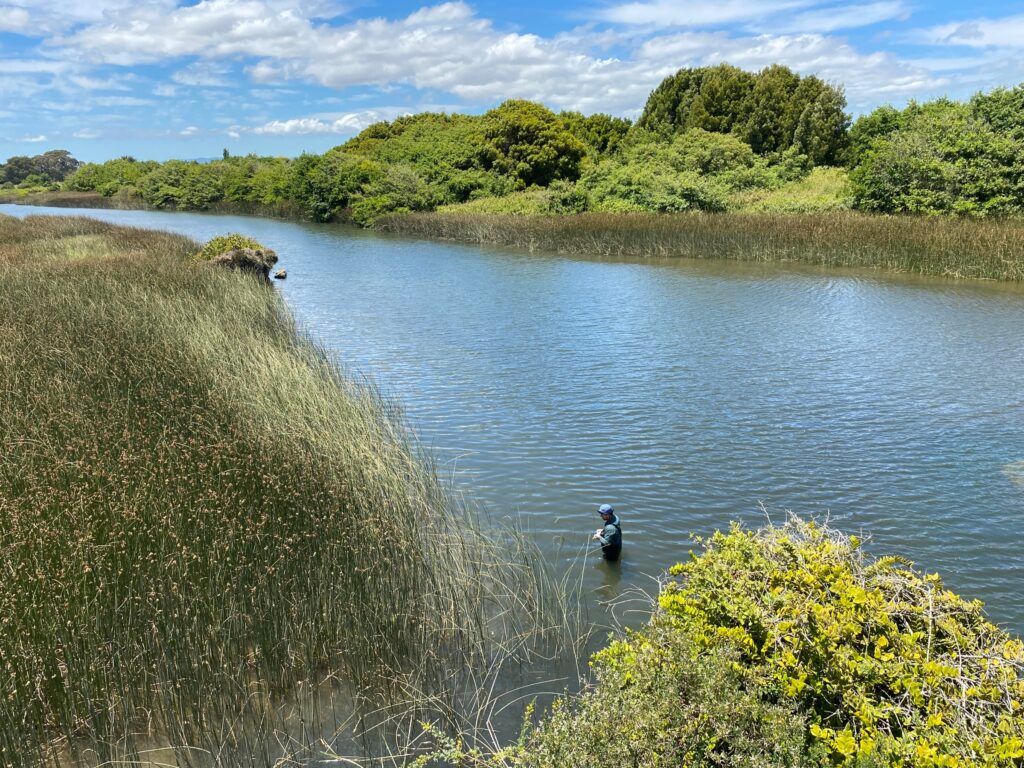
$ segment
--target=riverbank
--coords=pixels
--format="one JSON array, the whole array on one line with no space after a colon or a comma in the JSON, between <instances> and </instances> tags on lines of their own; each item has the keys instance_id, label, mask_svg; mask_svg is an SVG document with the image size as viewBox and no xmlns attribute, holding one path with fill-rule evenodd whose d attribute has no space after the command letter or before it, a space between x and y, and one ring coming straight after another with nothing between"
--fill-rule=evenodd
<instances>
[{"instance_id":1,"label":"riverbank","mask_svg":"<svg viewBox=\"0 0 1024 768\"><path fill-rule=\"evenodd\" d=\"M614 258L675 257L765 262L793 262L828 268L850 267L953 278L1024 281L1024 222L1013 220L981 220L954 218L891 217L843 212L812 214L725 213L641 214L582 214L571 216L505 216L450 212L392 215L379 220L377 229L403 236L502 246L562 254Z\"/></svg>"},{"instance_id":2,"label":"riverbank","mask_svg":"<svg viewBox=\"0 0 1024 768\"><path fill-rule=\"evenodd\" d=\"M389 404L370 387L344 378L327 352L302 335L276 290L249 276L190 261L200 244L180 235L120 227L80 217L0 218L0 446L0 620L0 762L7 766L139 760L156 747L164 764L197 765L218 754L217 765L249 765L255 754L266 764L322 747L317 741L360 707L406 706L415 693L441 701L461 670L483 664L508 631L520 642L538 623L546 593L526 547L510 555L506 534L499 555L474 517L453 496ZM499 627L489 618L505 610Z\"/></svg>"},{"instance_id":3,"label":"riverbank","mask_svg":"<svg viewBox=\"0 0 1024 768\"><path fill-rule=\"evenodd\" d=\"M377 219L372 229L409 237L504 247L601 258L684 258L766 262L791 262L826 268L856 268L959 279L1024 282L1024 221L1017 219L977 219L942 217L885 216L838 210L813 213L783 212L645 214L507 215L463 212L455 205L441 212L394 214ZM155 210L136 196L103 196L94 192L61 192L1 198L0 202L43 206ZM205 212L250 215L301 221L300 211L289 205L264 206L218 202Z\"/></svg>"}]
</instances>

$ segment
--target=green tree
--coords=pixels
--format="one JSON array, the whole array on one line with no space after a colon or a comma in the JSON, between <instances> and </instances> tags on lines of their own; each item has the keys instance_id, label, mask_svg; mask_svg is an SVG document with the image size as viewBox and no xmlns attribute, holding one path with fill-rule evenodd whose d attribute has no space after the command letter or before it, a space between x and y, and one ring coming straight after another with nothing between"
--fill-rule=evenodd
<instances>
[{"instance_id":1,"label":"green tree","mask_svg":"<svg viewBox=\"0 0 1024 768\"><path fill-rule=\"evenodd\" d=\"M1024 83L1011 89L1000 87L986 94L978 93L971 100L970 104L973 114L986 122L997 132L1009 135L1020 140L1024 140Z\"/></svg>"},{"instance_id":2,"label":"green tree","mask_svg":"<svg viewBox=\"0 0 1024 768\"><path fill-rule=\"evenodd\" d=\"M853 124L849 133L849 146L848 163L850 167L855 167L861 160L876 139L890 135L901 128L904 122L902 112L888 104L877 108L869 114L860 116Z\"/></svg>"},{"instance_id":3,"label":"green tree","mask_svg":"<svg viewBox=\"0 0 1024 768\"><path fill-rule=\"evenodd\" d=\"M558 116L571 134L586 146L589 156L598 157L614 153L627 135L632 123L627 118L618 118L602 113L585 116L581 112L563 111Z\"/></svg>"},{"instance_id":4,"label":"green tree","mask_svg":"<svg viewBox=\"0 0 1024 768\"><path fill-rule=\"evenodd\" d=\"M639 130L665 138L696 128L718 133L731 133L745 140L760 154L779 154L794 148L815 163L830 164L840 161L845 151L849 119L845 112L846 102L842 90L813 76L801 77L784 66L774 65L754 75L727 64L716 66L682 70L667 78L653 91L637 124Z\"/></svg>"},{"instance_id":5,"label":"green tree","mask_svg":"<svg viewBox=\"0 0 1024 768\"><path fill-rule=\"evenodd\" d=\"M953 213L981 216L1024 212L1024 143L1008 135L998 133L986 122L975 117L969 106L944 99L922 105L912 104L904 113L903 128L874 140L850 176L855 206L863 210L887 213Z\"/></svg>"},{"instance_id":6,"label":"green tree","mask_svg":"<svg viewBox=\"0 0 1024 768\"><path fill-rule=\"evenodd\" d=\"M580 163L586 152L584 144L572 134L555 114L542 105L522 100L510 100L483 115L485 123L483 155L484 166L511 177L520 189L533 185L546 186L556 179L574 180L579 177Z\"/></svg>"}]
</instances>

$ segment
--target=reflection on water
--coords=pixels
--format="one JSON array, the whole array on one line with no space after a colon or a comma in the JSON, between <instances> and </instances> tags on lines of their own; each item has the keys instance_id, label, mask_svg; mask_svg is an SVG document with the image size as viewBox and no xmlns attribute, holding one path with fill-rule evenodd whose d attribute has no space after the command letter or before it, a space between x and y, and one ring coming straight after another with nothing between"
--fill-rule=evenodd
<instances>
[{"instance_id":1,"label":"reflection on water","mask_svg":"<svg viewBox=\"0 0 1024 768\"><path fill-rule=\"evenodd\" d=\"M735 520L754 526L786 514L827 515L845 530L868 533L873 552L905 554L930 571L941 571L949 587L986 602L994 619L1018 632L1024 630L1024 470L1024 345L1024 294L1019 286L897 278L771 265L673 261L633 262L593 261L380 237L340 228L248 218L119 211L88 211L108 220L185 232L201 239L233 230L254 236L278 252L290 278L278 286L301 321L353 371L368 375L401 401L412 424L457 485L495 517L515 517L552 562L565 564L593 531L595 504L608 500L622 515L627 532L622 564L613 568L595 557L581 575L592 612L611 611L638 591L652 592L662 570L687 557L692 533L704 535ZM17 215L38 211L1 207Z\"/></svg>"}]
</instances>

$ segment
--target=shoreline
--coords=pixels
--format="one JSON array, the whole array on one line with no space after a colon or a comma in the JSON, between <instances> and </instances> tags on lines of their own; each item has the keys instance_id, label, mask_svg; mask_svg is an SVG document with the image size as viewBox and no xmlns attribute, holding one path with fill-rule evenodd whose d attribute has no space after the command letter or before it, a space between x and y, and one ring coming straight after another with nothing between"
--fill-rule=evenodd
<instances>
[{"instance_id":1,"label":"shoreline","mask_svg":"<svg viewBox=\"0 0 1024 768\"><path fill-rule=\"evenodd\" d=\"M1024 282L1024 220L888 216L839 211L822 213L735 213L612 214L590 213L556 216L525 216L447 212L393 214L380 218L369 230L426 240L506 247L532 252L543 251L564 255L633 258L678 258L769 263L798 263L827 269L860 268L882 273L1018 283ZM34 206L128 210L159 210L137 198L105 197L95 192L48 192L17 196L0 196L0 203ZM220 203L197 213L245 215L284 220L305 221L293 206L260 206Z\"/></svg>"}]
</instances>

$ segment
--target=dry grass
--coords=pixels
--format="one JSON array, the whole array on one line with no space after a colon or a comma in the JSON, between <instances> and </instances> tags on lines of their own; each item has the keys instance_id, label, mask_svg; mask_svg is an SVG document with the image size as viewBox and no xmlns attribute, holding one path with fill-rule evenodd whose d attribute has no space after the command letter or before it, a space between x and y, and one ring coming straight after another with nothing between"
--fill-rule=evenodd
<instances>
[{"instance_id":1,"label":"dry grass","mask_svg":"<svg viewBox=\"0 0 1024 768\"><path fill-rule=\"evenodd\" d=\"M283 754L289 695L321 691L326 680L370 706L399 702L405 690L440 692L463 666L505 651L544 620L552 604L527 550L507 562L437 476L395 412L372 388L344 377L327 354L303 337L274 290L239 274L184 263L199 245L181 236L122 228L84 219L34 216L22 221L0 216L0 525L0 763L7 766L139 760L146 744L165 746L178 765L270 765ZM294 739L314 739L319 725L306 719ZM337 713L313 712L329 722Z\"/></svg>"},{"instance_id":2,"label":"dry grass","mask_svg":"<svg viewBox=\"0 0 1024 768\"><path fill-rule=\"evenodd\" d=\"M563 217L521 217L462 214L416 214L389 216L378 223L379 229L408 236L510 246L524 249L594 257L668 257L793 262L828 267L856 267L926 275L1018 281L1024 279L1024 223L1017 221L985 221L961 219L866 216L847 211L817 214L736 213L732 214L587 214Z\"/></svg>"}]
</instances>

